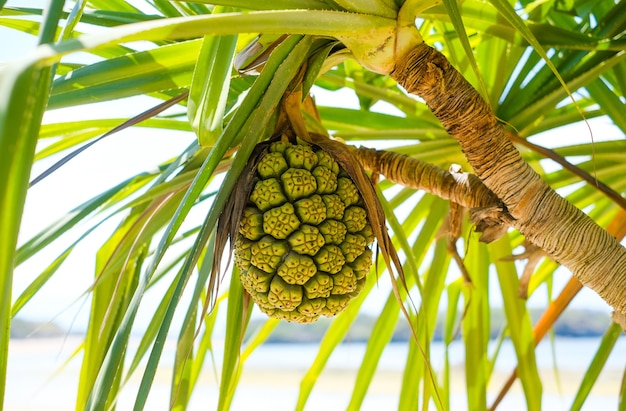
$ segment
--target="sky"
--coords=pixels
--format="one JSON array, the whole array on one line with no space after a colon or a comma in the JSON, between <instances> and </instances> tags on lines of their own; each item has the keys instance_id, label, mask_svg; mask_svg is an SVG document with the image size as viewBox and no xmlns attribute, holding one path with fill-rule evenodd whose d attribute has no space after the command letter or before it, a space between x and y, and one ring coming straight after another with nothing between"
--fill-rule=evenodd
<instances>
[{"instance_id":1,"label":"sky","mask_svg":"<svg viewBox=\"0 0 626 411\"><path fill-rule=\"evenodd\" d=\"M190 133L157 131L152 129L132 128L116 134L88 149L46 179L29 190L19 242L25 241L78 205L107 188L137 173L152 169L158 164L180 152L192 142L195 137ZM89 309L88 300L84 293L92 283L97 248L114 228L114 223L105 226L81 244L72 254L53 278L22 311L18 317L39 321L52 321L77 330L83 329L87 321ZM82 107L78 114L75 109L64 109L51 111L45 114L44 122L57 122L71 119L76 117L93 118L125 117L139 113L155 103L151 100L138 98ZM30 283L70 242L70 237L42 251L37 257L18 267L14 273L14 300ZM0 39L7 39L0 48L0 64L19 57L35 46L35 38L0 27ZM357 103L353 93L347 91L339 95L316 90L315 96L319 104L338 104L353 108ZM573 307L593 308L610 312L609 307L592 291L585 289L575 300ZM577 138L584 142L589 140L588 128L582 123L549 137L557 146L560 139L567 138L568 143ZM387 298L388 289L382 282L379 290L375 290L367 303L375 313ZM619 132L604 120L593 121L595 135L614 136ZM37 163L32 173L33 178L57 160L59 156ZM542 306L546 304L545 291L540 289L531 299L531 306ZM140 314L139 322L146 322L150 317L150 307L159 302L149 297L144 310L144 318ZM570 277L564 268L555 278L555 288L559 289ZM497 304L500 297L494 292L493 299ZM388 111L387 107L381 106L379 110ZM201 217L201 209L196 214Z\"/></svg>"}]
</instances>

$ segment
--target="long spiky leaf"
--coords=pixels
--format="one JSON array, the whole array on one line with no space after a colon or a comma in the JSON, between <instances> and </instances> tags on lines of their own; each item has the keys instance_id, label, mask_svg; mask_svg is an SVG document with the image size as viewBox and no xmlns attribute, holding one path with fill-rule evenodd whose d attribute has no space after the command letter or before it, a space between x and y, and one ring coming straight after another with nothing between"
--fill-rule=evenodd
<instances>
[{"instance_id":1,"label":"long spiky leaf","mask_svg":"<svg viewBox=\"0 0 626 411\"><path fill-rule=\"evenodd\" d=\"M54 164L30 182L29 187L32 187L47 177L74 158L81 153L90 147L107 137L134 125L138 124L142 121L153 117L178 103L183 100L188 96L188 92L183 92L167 101L159 104L135 116L110 130L94 140L73 151Z\"/></svg>"},{"instance_id":2,"label":"long spiky leaf","mask_svg":"<svg viewBox=\"0 0 626 411\"><path fill-rule=\"evenodd\" d=\"M242 142L242 146L226 177L224 185L228 184L237 179L249 156L249 152L255 147L254 141L265 136L262 132L259 136L257 126L262 130L266 129L274 111L290 79L295 75L311 44L311 38L305 37L301 40L299 36L295 36L293 42L297 42L287 58L281 60L277 72L285 71L284 83L271 83L248 122ZM215 211L210 212L199 233L195 243L182 268L183 275L179 279L175 293L171 301L148 362L140 387L141 395L137 398L134 407L135 411L143 409L162 352L164 342L175 310L187 280L191 274L191 269L197 261L200 252L205 246L208 239L208 234L213 231L216 224ZM229 190L223 189L218 193L211 210L218 210L223 207L230 194ZM215 260L219 260L218 256L214 256ZM212 273L213 279L216 274Z\"/></svg>"}]
</instances>

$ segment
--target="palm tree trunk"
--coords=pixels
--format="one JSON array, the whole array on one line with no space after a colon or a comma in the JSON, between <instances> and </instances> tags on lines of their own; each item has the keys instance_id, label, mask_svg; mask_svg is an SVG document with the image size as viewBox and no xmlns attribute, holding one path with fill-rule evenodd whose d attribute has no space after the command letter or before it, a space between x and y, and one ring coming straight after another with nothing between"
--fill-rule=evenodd
<instances>
[{"instance_id":1,"label":"palm tree trunk","mask_svg":"<svg viewBox=\"0 0 626 411\"><path fill-rule=\"evenodd\" d=\"M534 244L546 251L552 258L572 271L581 282L595 291L618 312L626 314L626 249L614 238L585 214L559 195L541 179L539 175L522 159L518 151L506 136L504 128L497 120L491 108L442 54L426 44L420 44L397 61L391 76L409 92L423 98L431 110L444 126L449 134L459 142L466 157L477 175L491 191L497 195L504 204L513 218L512 225Z\"/></svg>"}]
</instances>

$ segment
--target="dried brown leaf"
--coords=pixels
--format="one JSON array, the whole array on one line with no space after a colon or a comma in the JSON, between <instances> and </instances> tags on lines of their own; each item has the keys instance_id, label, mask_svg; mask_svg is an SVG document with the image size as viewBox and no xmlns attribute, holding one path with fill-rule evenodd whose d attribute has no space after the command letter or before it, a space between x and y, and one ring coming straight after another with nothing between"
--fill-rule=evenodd
<instances>
[{"instance_id":1,"label":"dried brown leaf","mask_svg":"<svg viewBox=\"0 0 626 411\"><path fill-rule=\"evenodd\" d=\"M478 207L470 209L470 218L476 227L476 231L482 233L479 241L486 243L492 242L502 237L506 232L511 224L511 219L507 212L499 205L492 205L494 206L482 207Z\"/></svg>"},{"instance_id":2,"label":"dried brown leaf","mask_svg":"<svg viewBox=\"0 0 626 411\"><path fill-rule=\"evenodd\" d=\"M269 141L258 144L254 149L247 164L241 173L237 184L234 188L218 220L216 233L213 263L208 285L209 295L209 301L214 301L221 279L222 256L230 239L229 258L229 265L234 248L234 244L242 214L247 202L254 183L254 174L259 161L266 152L269 146Z\"/></svg>"},{"instance_id":3,"label":"dried brown leaf","mask_svg":"<svg viewBox=\"0 0 626 411\"><path fill-rule=\"evenodd\" d=\"M330 154L348 174L358 188L363 199L364 203L372 229L377 240L378 247L389 270L393 292L400 305L401 309L409 324L415 341L418 342L417 332L408 312L403 303L399 288L394 275L394 270L407 294L407 298L412 301L408 293L408 288L400 260L387 230L384 211L377 196L374 186L363 168L347 146L339 141L333 140L326 136L313 133L308 133L311 139L310 143L314 144ZM413 303L414 310L417 311Z\"/></svg>"},{"instance_id":4,"label":"dried brown leaf","mask_svg":"<svg viewBox=\"0 0 626 411\"><path fill-rule=\"evenodd\" d=\"M466 285L471 285L472 283L471 277L464 263L463 259L460 255L457 248L457 240L461 237L464 213L464 207L457 203L450 202L450 207L448 217L446 221L447 223L447 242L446 246L448 251L452 256L461 272L463 278Z\"/></svg>"},{"instance_id":5,"label":"dried brown leaf","mask_svg":"<svg viewBox=\"0 0 626 411\"><path fill-rule=\"evenodd\" d=\"M535 269L540 260L548 254L548 253L526 240L522 244L526 250L522 253L502 258L503 261L513 261L526 259L527 261L520 279L519 285L518 296L522 299L528 299L528 288L530 280Z\"/></svg>"}]
</instances>

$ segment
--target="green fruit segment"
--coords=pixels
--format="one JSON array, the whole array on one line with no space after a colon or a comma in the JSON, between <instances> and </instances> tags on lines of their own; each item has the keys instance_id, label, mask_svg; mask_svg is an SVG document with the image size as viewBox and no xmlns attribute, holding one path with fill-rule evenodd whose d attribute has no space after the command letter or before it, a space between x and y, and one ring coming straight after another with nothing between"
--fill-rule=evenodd
<instances>
[{"instance_id":1,"label":"green fruit segment","mask_svg":"<svg viewBox=\"0 0 626 411\"><path fill-rule=\"evenodd\" d=\"M296 144L280 141L272 143L259 162L253 178L255 182L241 217L234 247L235 262L240 271L242 284L258 307L269 316L294 322L311 323L322 315L334 316L346 308L350 300L356 297L363 288L372 263L371 244L375 238L358 188L329 153L300 141Z\"/></svg>"},{"instance_id":2,"label":"green fruit segment","mask_svg":"<svg viewBox=\"0 0 626 411\"><path fill-rule=\"evenodd\" d=\"M314 259L317 264L320 271L324 271L329 273L334 274L340 271L343 266L345 262L345 258L340 248L334 245L325 245L314 257Z\"/></svg>"},{"instance_id":3,"label":"green fruit segment","mask_svg":"<svg viewBox=\"0 0 626 411\"><path fill-rule=\"evenodd\" d=\"M285 153L285 151L288 147L292 146L292 144L286 141L278 141L271 144L268 151L271 153L274 152Z\"/></svg>"},{"instance_id":4,"label":"green fruit segment","mask_svg":"<svg viewBox=\"0 0 626 411\"><path fill-rule=\"evenodd\" d=\"M267 272L274 272L282 260L283 256L288 252L288 245L283 241L276 241L271 235L267 235L251 246L251 264L260 269Z\"/></svg>"},{"instance_id":5,"label":"green fruit segment","mask_svg":"<svg viewBox=\"0 0 626 411\"><path fill-rule=\"evenodd\" d=\"M348 294L355 290L357 285L357 280L353 270L349 266L345 265L333 278L333 284L334 286L330 293L333 295L339 295Z\"/></svg>"},{"instance_id":6,"label":"green fruit segment","mask_svg":"<svg viewBox=\"0 0 626 411\"><path fill-rule=\"evenodd\" d=\"M303 294L302 286L288 284L276 275L271 282L268 297L268 301L275 306L275 307L284 311L293 311L302 302Z\"/></svg>"},{"instance_id":7,"label":"green fruit segment","mask_svg":"<svg viewBox=\"0 0 626 411\"><path fill-rule=\"evenodd\" d=\"M365 227L358 233L361 235L365 238L367 244L371 244L374 241L375 237L374 233L370 224L366 224Z\"/></svg>"},{"instance_id":8,"label":"green fruit segment","mask_svg":"<svg viewBox=\"0 0 626 411\"><path fill-rule=\"evenodd\" d=\"M366 215L366 211L362 208L357 206L350 206L344 211L343 221L346 226L347 230L351 233L355 233L360 231L364 229L367 223Z\"/></svg>"},{"instance_id":9,"label":"green fruit segment","mask_svg":"<svg viewBox=\"0 0 626 411\"><path fill-rule=\"evenodd\" d=\"M310 224L317 225L326 219L327 211L325 204L320 195L312 195L312 196L296 201L294 205L297 214L301 222L305 224Z\"/></svg>"},{"instance_id":10,"label":"green fruit segment","mask_svg":"<svg viewBox=\"0 0 626 411\"><path fill-rule=\"evenodd\" d=\"M326 305L323 310L324 314L328 316L332 316L337 314L345 309L350 301L351 297L347 295L333 295L326 299Z\"/></svg>"},{"instance_id":11,"label":"green fruit segment","mask_svg":"<svg viewBox=\"0 0 626 411\"><path fill-rule=\"evenodd\" d=\"M239 269L243 272L248 270L251 265L251 258L252 256L251 247L254 242L246 239L241 235L239 235L235 242L234 254L235 258L235 263Z\"/></svg>"},{"instance_id":12,"label":"green fruit segment","mask_svg":"<svg viewBox=\"0 0 626 411\"><path fill-rule=\"evenodd\" d=\"M273 177L278 178L288 169L288 166L286 160L280 152L272 152L274 153L269 153L259 162L257 170L260 176L265 179Z\"/></svg>"},{"instance_id":13,"label":"green fruit segment","mask_svg":"<svg viewBox=\"0 0 626 411\"><path fill-rule=\"evenodd\" d=\"M343 218L345 207L345 205L341 197L335 194L331 194L329 195L325 195L321 197L326 206L327 212L326 218L330 219L335 219L340 220Z\"/></svg>"},{"instance_id":14,"label":"green fruit segment","mask_svg":"<svg viewBox=\"0 0 626 411\"><path fill-rule=\"evenodd\" d=\"M289 284L295 284L302 285L304 284L317 273L317 268L314 262L310 257L301 255L295 252L290 252L282 263L278 268L277 273L283 280Z\"/></svg>"},{"instance_id":15,"label":"green fruit segment","mask_svg":"<svg viewBox=\"0 0 626 411\"><path fill-rule=\"evenodd\" d=\"M244 237L250 240L257 240L264 236L265 232L263 228L263 214L257 208L253 207L246 207L243 213L240 224L239 231Z\"/></svg>"},{"instance_id":16,"label":"green fruit segment","mask_svg":"<svg viewBox=\"0 0 626 411\"><path fill-rule=\"evenodd\" d=\"M328 219L318 226L320 233L324 236L325 243L330 244L334 244L339 245L344 241L347 231L346 225L339 221L335 220Z\"/></svg>"},{"instance_id":17,"label":"green fruit segment","mask_svg":"<svg viewBox=\"0 0 626 411\"><path fill-rule=\"evenodd\" d=\"M354 183L350 179L346 177L339 177L337 186L338 185L337 189L335 193L339 196L347 207L353 204L357 204L361 198L358 189Z\"/></svg>"},{"instance_id":18,"label":"green fruit segment","mask_svg":"<svg viewBox=\"0 0 626 411\"><path fill-rule=\"evenodd\" d=\"M318 166L313 169L312 174L315 177L317 185L317 192L320 194L329 194L335 192L337 188L337 178L336 174L331 171L327 168L323 166Z\"/></svg>"},{"instance_id":19,"label":"green fruit segment","mask_svg":"<svg viewBox=\"0 0 626 411\"><path fill-rule=\"evenodd\" d=\"M317 298L315 299L304 299L302 303L298 307L298 311L303 315L307 317L317 317L319 312L323 309L326 303L326 299L322 298Z\"/></svg>"},{"instance_id":20,"label":"green fruit segment","mask_svg":"<svg viewBox=\"0 0 626 411\"><path fill-rule=\"evenodd\" d=\"M347 234L344 241L340 246L342 252L345 259L348 263L352 262L363 253L367 244L364 237L358 234Z\"/></svg>"},{"instance_id":21,"label":"green fruit segment","mask_svg":"<svg viewBox=\"0 0 626 411\"><path fill-rule=\"evenodd\" d=\"M255 186L249 199L256 205L259 210L264 211L277 206L281 205L287 201L287 199L283 193L280 182L274 178L270 178L270 179L258 181Z\"/></svg>"},{"instance_id":22,"label":"green fruit segment","mask_svg":"<svg viewBox=\"0 0 626 411\"><path fill-rule=\"evenodd\" d=\"M274 276L270 273L266 273L266 272L253 266L251 266L248 272L247 280L249 281L248 287L252 288L255 292L264 293L268 292L272 280Z\"/></svg>"},{"instance_id":23,"label":"green fruit segment","mask_svg":"<svg viewBox=\"0 0 626 411\"><path fill-rule=\"evenodd\" d=\"M317 156L310 147L302 145L291 145L285 149L284 153L286 159L290 166L294 168L305 169L310 171L316 166L318 162L318 158Z\"/></svg>"},{"instance_id":24,"label":"green fruit segment","mask_svg":"<svg viewBox=\"0 0 626 411\"><path fill-rule=\"evenodd\" d=\"M330 154L321 150L317 150L316 154L318 158L318 165L331 171L333 174L338 175L340 171L340 167Z\"/></svg>"},{"instance_id":25,"label":"green fruit segment","mask_svg":"<svg viewBox=\"0 0 626 411\"><path fill-rule=\"evenodd\" d=\"M295 209L291 203L286 203L280 207L276 207L267 211L263 215L263 228L264 232L271 235L277 239L285 239L300 226L300 222L295 214Z\"/></svg>"},{"instance_id":26,"label":"green fruit segment","mask_svg":"<svg viewBox=\"0 0 626 411\"><path fill-rule=\"evenodd\" d=\"M289 244L291 245L291 249L297 253L313 256L316 256L325 243L324 238L316 227L308 225L302 225L299 230L293 233L288 239Z\"/></svg>"},{"instance_id":27,"label":"green fruit segment","mask_svg":"<svg viewBox=\"0 0 626 411\"><path fill-rule=\"evenodd\" d=\"M364 252L353 261L350 265L355 273L357 279L359 280L365 277L368 273L372 264L372 253L371 249L367 248Z\"/></svg>"},{"instance_id":28,"label":"green fruit segment","mask_svg":"<svg viewBox=\"0 0 626 411\"><path fill-rule=\"evenodd\" d=\"M286 196L288 197L290 201L294 201L312 194L317 190L317 183L314 176L312 175L310 171L303 169L289 168L281 177Z\"/></svg>"},{"instance_id":29,"label":"green fruit segment","mask_svg":"<svg viewBox=\"0 0 626 411\"><path fill-rule=\"evenodd\" d=\"M314 277L304 284L304 290L306 297L310 299L327 297L331 294L333 283L331 276L323 273L320 273Z\"/></svg>"}]
</instances>

